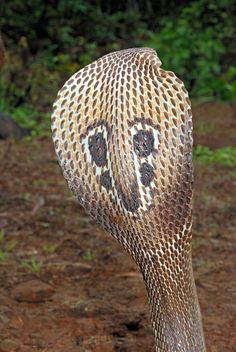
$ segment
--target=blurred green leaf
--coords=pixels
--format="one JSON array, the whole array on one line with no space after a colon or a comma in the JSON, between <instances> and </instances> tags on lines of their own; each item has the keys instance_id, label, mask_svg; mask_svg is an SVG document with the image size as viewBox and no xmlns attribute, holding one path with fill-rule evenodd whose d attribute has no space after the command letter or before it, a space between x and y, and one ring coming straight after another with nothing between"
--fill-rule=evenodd
<instances>
[{"instance_id":1,"label":"blurred green leaf","mask_svg":"<svg viewBox=\"0 0 236 352\"><path fill-rule=\"evenodd\" d=\"M199 145L193 149L193 160L195 163L209 165L217 164L219 165L230 166L228 167L236 166L236 148L234 147L227 147L219 148L215 150L210 150L208 147Z\"/></svg>"}]
</instances>

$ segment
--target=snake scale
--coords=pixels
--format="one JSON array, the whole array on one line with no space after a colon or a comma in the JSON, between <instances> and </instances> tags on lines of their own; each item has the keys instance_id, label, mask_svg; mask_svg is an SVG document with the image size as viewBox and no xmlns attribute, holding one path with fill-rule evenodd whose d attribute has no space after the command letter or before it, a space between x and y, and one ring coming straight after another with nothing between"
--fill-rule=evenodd
<instances>
[{"instance_id":1,"label":"snake scale","mask_svg":"<svg viewBox=\"0 0 236 352\"><path fill-rule=\"evenodd\" d=\"M184 85L174 74L161 68L161 62L153 48L133 48L107 54L74 74L64 85L58 93L52 116L52 135L59 162L69 186L87 212L121 243L137 264L142 274L146 285L151 311L152 324L155 337L156 351L176 351L200 352L205 351L205 346L200 313L192 269L191 244L193 178L192 161L192 119L190 101Z\"/></svg>"}]
</instances>

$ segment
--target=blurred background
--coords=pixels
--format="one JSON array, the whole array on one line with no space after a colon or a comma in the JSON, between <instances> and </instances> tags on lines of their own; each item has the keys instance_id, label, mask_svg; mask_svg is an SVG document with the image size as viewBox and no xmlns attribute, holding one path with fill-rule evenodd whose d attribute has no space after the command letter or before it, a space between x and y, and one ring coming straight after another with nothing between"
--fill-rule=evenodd
<instances>
[{"instance_id":1,"label":"blurred background","mask_svg":"<svg viewBox=\"0 0 236 352\"><path fill-rule=\"evenodd\" d=\"M0 178L0 351L67 351L126 352L153 351L154 344L143 282L133 263L116 242L107 235L86 215L68 190L58 166L51 141L50 118L53 102L59 89L71 75L92 61L109 52L125 48L145 46L155 48L165 70L173 70L184 83L189 92L193 107L194 123L194 154L195 177L193 261L198 292L202 310L207 345L210 352L232 352L236 350L234 327L236 323L235 252L236 208L236 3L232 0L209 1L205 0L185 1L135 1L33 0L2 0L0 4L0 68Z\"/></svg>"}]
</instances>

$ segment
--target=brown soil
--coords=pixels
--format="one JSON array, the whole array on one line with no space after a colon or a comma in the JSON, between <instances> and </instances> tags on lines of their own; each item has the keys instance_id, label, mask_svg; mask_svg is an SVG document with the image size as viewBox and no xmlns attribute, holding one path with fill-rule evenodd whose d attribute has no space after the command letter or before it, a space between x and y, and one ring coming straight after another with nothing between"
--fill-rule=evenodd
<instances>
[{"instance_id":1,"label":"brown soil","mask_svg":"<svg viewBox=\"0 0 236 352\"><path fill-rule=\"evenodd\" d=\"M151 329L145 289L142 279L131 259L113 239L102 231L83 211L68 190L57 163L51 141L45 137L32 142L20 141L1 141L0 149L0 236L0 351L83 352L149 352L154 351L154 341ZM195 166L195 175L193 264L202 312L207 346L209 352L232 352L236 350L235 328L236 300L235 234L236 226L236 173L235 168L215 166ZM215 148L221 146L236 145L236 119L233 105L205 104L194 109L196 131L195 142Z\"/></svg>"}]
</instances>

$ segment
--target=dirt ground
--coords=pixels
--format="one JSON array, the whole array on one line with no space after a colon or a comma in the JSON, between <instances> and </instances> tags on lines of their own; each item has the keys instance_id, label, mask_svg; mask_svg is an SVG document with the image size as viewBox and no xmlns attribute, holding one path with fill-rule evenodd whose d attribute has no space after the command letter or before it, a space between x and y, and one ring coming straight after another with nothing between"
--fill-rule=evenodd
<instances>
[{"instance_id":1,"label":"dirt ground","mask_svg":"<svg viewBox=\"0 0 236 352\"><path fill-rule=\"evenodd\" d=\"M68 190L58 165L50 139L40 138L32 142L20 141L0 141L0 332L0 352L18 351L23 352L41 351L48 352L154 352L154 340L151 329L145 288L141 276L132 260L112 237L105 233L87 216ZM207 348L209 352L236 352L236 288L235 243L236 221L236 169L231 167L211 166L195 166L195 177L193 261L196 281L203 318ZM205 104L194 108L195 142L213 148L231 145L236 146L236 110L234 105Z\"/></svg>"}]
</instances>

